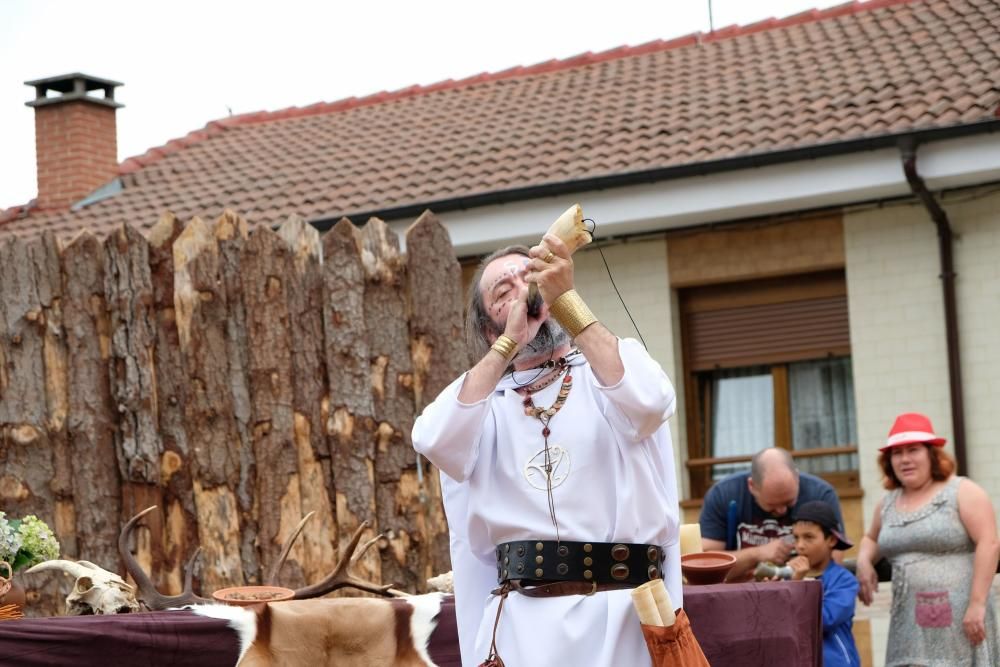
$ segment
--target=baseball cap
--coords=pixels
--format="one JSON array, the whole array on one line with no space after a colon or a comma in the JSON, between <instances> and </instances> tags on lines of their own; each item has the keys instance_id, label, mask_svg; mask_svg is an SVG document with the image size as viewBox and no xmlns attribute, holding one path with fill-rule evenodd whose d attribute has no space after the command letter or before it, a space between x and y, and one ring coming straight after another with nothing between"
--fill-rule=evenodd
<instances>
[{"instance_id":1,"label":"baseball cap","mask_svg":"<svg viewBox=\"0 0 1000 667\"><path fill-rule=\"evenodd\" d=\"M794 513L793 521L806 521L815 523L830 531L837 541L833 548L839 550L846 550L853 547L853 543L846 539L838 522L835 511L829 503L822 501L810 501L801 505Z\"/></svg>"}]
</instances>

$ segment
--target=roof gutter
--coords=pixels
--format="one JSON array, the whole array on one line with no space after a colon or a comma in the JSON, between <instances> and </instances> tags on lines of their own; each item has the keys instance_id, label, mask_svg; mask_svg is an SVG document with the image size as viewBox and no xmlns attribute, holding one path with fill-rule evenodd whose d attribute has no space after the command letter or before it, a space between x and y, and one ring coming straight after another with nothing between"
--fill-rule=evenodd
<instances>
[{"instance_id":1,"label":"roof gutter","mask_svg":"<svg viewBox=\"0 0 1000 667\"><path fill-rule=\"evenodd\" d=\"M732 158L566 181L446 199L432 200L394 207L334 213L309 221L320 232L330 230L344 216L361 223L375 216L384 221L415 218L428 209L438 214L499 204L676 179L685 177L708 175L739 170L895 147L906 141L923 143L985 133L1000 131L1000 119L990 119L973 123L862 138L853 140L743 156Z\"/></svg>"},{"instance_id":2,"label":"roof gutter","mask_svg":"<svg viewBox=\"0 0 1000 667\"><path fill-rule=\"evenodd\" d=\"M967 475L967 467L963 387L961 377L959 326L956 303L955 274L953 258L953 246L954 234L947 214L929 190L917 170L916 139L911 137L900 141L899 145L903 169L911 190L926 209L937 229L938 239L941 283L943 292L952 422L958 475Z\"/></svg>"}]
</instances>

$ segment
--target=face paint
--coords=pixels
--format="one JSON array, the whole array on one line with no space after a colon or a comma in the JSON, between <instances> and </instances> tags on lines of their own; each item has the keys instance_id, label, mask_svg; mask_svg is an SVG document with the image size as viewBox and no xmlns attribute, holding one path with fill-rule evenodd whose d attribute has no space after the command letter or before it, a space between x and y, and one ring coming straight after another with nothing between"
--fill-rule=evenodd
<instances>
[{"instance_id":1,"label":"face paint","mask_svg":"<svg viewBox=\"0 0 1000 667\"><path fill-rule=\"evenodd\" d=\"M526 273L530 260L529 258L524 258L520 265L514 261L510 261L504 264L505 273L515 278L520 274ZM527 312L529 316L536 317L539 315L543 302L541 295L534 289L533 297L529 298L527 306ZM503 274L496 282L506 277ZM497 310L499 310L499 304L497 304Z\"/></svg>"},{"instance_id":2,"label":"face paint","mask_svg":"<svg viewBox=\"0 0 1000 667\"><path fill-rule=\"evenodd\" d=\"M507 280L516 279L519 275L523 275L530 260L526 258L520 263L513 260L504 263L503 268L503 272L494 280L488 289L491 291L500 283ZM502 305L510 301L510 298L504 298L494 303L490 310L493 314L498 315ZM516 294L516 290L511 290L511 294Z\"/></svg>"}]
</instances>

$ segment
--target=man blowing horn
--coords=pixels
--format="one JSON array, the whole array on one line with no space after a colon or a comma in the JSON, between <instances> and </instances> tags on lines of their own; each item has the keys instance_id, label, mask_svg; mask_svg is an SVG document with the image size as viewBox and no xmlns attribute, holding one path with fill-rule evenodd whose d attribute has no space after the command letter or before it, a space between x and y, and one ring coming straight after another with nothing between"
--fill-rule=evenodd
<instances>
[{"instance_id":1,"label":"man blowing horn","mask_svg":"<svg viewBox=\"0 0 1000 667\"><path fill-rule=\"evenodd\" d=\"M412 430L414 447L440 469L461 492L462 508L447 507L451 531L462 539L452 541L460 631L464 646L474 644L476 662L512 667L562 665L615 666L650 665L650 659L628 590L656 577L663 577L674 606L682 603L678 537L678 504L672 446L666 421L675 409L675 392L662 369L635 339L619 339L596 319L574 289L574 267L569 248L550 233L535 248L507 247L494 253L482 262L471 289L466 332L480 360L428 405ZM487 600L462 591L485 591L484 574L493 590ZM536 283L541 303L529 303L529 284Z\"/></svg>"}]
</instances>

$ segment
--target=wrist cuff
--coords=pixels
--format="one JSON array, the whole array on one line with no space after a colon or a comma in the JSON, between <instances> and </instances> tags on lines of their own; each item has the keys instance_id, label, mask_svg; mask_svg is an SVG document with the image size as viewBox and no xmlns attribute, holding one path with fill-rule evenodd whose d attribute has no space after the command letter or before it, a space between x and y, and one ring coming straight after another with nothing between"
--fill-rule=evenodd
<instances>
[{"instance_id":1,"label":"wrist cuff","mask_svg":"<svg viewBox=\"0 0 1000 667\"><path fill-rule=\"evenodd\" d=\"M509 362L515 355L517 350L517 343L511 338L502 334L496 340L493 344L490 349L501 355L505 361Z\"/></svg>"},{"instance_id":2,"label":"wrist cuff","mask_svg":"<svg viewBox=\"0 0 1000 667\"><path fill-rule=\"evenodd\" d=\"M575 290L568 290L558 297L550 306L550 313L573 339L589 326L598 320Z\"/></svg>"}]
</instances>

